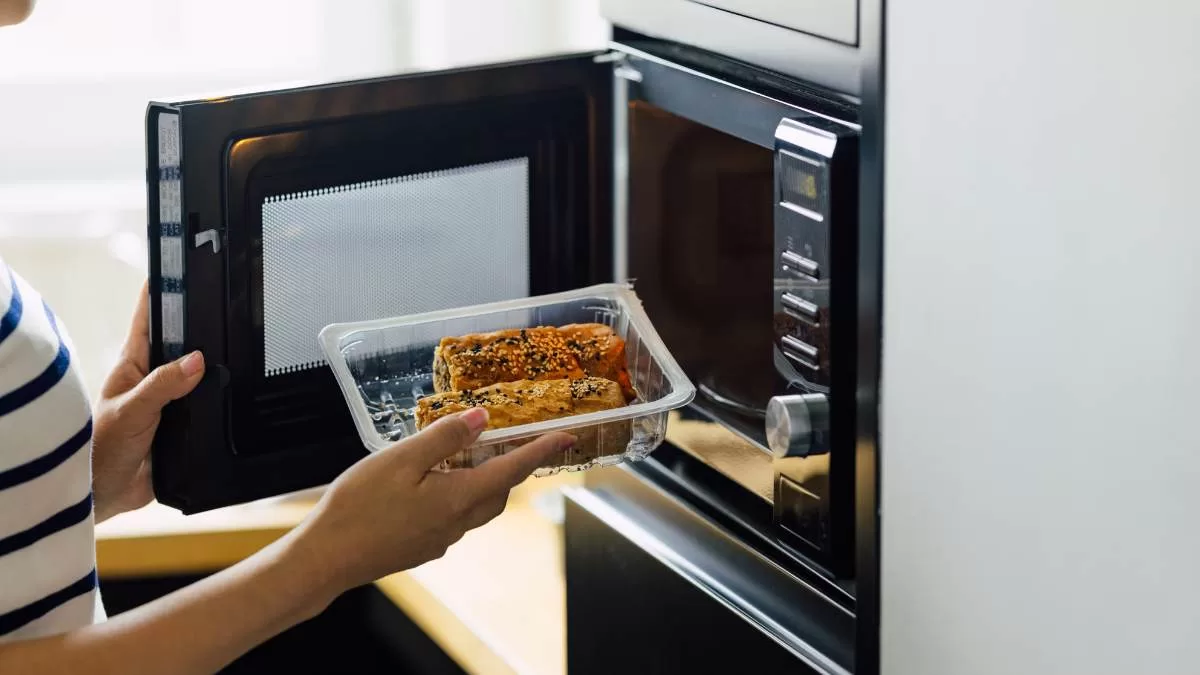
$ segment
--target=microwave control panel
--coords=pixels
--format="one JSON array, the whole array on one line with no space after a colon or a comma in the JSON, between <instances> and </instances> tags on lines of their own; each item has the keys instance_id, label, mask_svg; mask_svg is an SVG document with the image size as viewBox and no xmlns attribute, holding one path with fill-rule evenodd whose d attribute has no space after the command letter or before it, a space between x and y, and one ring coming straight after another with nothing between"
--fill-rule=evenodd
<instances>
[{"instance_id":1,"label":"microwave control panel","mask_svg":"<svg viewBox=\"0 0 1200 675\"><path fill-rule=\"evenodd\" d=\"M774 298L776 347L786 360L780 370L788 382L804 393L827 393L830 385L831 358L830 331L830 285L832 273L830 254L830 231L832 216L830 205L832 152L836 149L837 138L819 129L791 120L783 120L776 131L775 168L775 197Z\"/></svg>"},{"instance_id":2,"label":"microwave control panel","mask_svg":"<svg viewBox=\"0 0 1200 675\"><path fill-rule=\"evenodd\" d=\"M854 339L857 184L857 131L822 118L782 119L775 133L775 197L773 279L774 363L786 386L786 393L776 397L768 408L767 432L770 448L776 459L775 519L795 547L826 557L833 546L830 470L837 462L830 454L838 452L839 438L852 443L853 429L838 429L850 419L843 411L853 407L854 349L839 351L840 342Z\"/></svg>"}]
</instances>

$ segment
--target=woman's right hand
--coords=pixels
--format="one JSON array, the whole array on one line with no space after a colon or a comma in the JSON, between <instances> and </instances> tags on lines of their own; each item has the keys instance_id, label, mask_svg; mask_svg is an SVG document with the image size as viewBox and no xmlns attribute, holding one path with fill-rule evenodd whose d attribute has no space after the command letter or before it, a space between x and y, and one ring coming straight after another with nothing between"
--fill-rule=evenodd
<instances>
[{"instance_id":1,"label":"woman's right hand","mask_svg":"<svg viewBox=\"0 0 1200 675\"><path fill-rule=\"evenodd\" d=\"M442 556L448 547L472 529L484 524L503 512L509 492L549 458L575 443L574 436L551 433L472 469L443 472L434 469L441 461L470 446L487 425L487 411L477 408L442 419L421 432L382 451L364 457L332 483L312 514L300 527L293 540L296 551L320 578L328 581L334 594Z\"/></svg>"}]
</instances>

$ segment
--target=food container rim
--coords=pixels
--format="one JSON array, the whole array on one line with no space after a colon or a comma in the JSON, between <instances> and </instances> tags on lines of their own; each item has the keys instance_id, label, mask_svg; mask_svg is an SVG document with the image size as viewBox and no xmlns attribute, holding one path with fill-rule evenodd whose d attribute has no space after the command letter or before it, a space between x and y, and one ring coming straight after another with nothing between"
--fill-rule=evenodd
<instances>
[{"instance_id":1,"label":"food container rim","mask_svg":"<svg viewBox=\"0 0 1200 675\"><path fill-rule=\"evenodd\" d=\"M695 387L666 347L650 320L630 283L607 283L556 293L397 317L330 324L320 331L318 338L327 361L333 369L344 396L354 413L353 417L361 439L369 450L377 451L394 444L384 440L370 422L370 414L357 389L342 348L343 340L354 333L409 326L481 315L528 309L591 297L610 299L617 301L671 385L670 393L660 399L581 415L486 431L477 440L475 445L493 444L575 428L612 422L666 412L686 406L695 398Z\"/></svg>"}]
</instances>

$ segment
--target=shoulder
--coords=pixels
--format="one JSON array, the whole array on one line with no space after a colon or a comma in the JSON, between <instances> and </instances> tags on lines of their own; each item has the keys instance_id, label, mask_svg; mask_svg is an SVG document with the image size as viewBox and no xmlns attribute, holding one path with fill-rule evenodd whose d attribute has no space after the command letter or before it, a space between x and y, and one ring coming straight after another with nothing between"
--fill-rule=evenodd
<instances>
[{"instance_id":1,"label":"shoulder","mask_svg":"<svg viewBox=\"0 0 1200 675\"><path fill-rule=\"evenodd\" d=\"M37 376L46 365L54 362L64 348L57 335L56 319L39 294L0 259L0 343L0 396Z\"/></svg>"},{"instance_id":2,"label":"shoulder","mask_svg":"<svg viewBox=\"0 0 1200 675\"><path fill-rule=\"evenodd\" d=\"M86 391L69 346L57 318L39 294L0 258L0 472L36 458L79 433L89 422L91 413Z\"/></svg>"},{"instance_id":3,"label":"shoulder","mask_svg":"<svg viewBox=\"0 0 1200 675\"><path fill-rule=\"evenodd\" d=\"M86 391L55 315L32 287L0 259L0 578L17 583L0 583L0 641L55 632L90 622L95 595L94 549L90 471L91 421Z\"/></svg>"}]
</instances>

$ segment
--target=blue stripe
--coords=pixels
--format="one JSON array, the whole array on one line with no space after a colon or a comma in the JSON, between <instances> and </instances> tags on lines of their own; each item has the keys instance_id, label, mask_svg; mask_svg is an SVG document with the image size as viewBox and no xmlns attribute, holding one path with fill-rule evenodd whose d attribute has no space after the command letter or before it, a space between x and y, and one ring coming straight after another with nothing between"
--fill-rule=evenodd
<instances>
[{"instance_id":1,"label":"blue stripe","mask_svg":"<svg viewBox=\"0 0 1200 675\"><path fill-rule=\"evenodd\" d=\"M91 591L97 587L97 576L95 568L79 580L32 603L0 615L0 636L10 633L30 623L69 601Z\"/></svg>"},{"instance_id":2,"label":"blue stripe","mask_svg":"<svg viewBox=\"0 0 1200 675\"><path fill-rule=\"evenodd\" d=\"M0 491L32 480L48 473L72 457L79 451L87 446L92 434L92 421L90 417L84 427L69 439L50 452L26 463L4 471L0 471Z\"/></svg>"},{"instance_id":3,"label":"blue stripe","mask_svg":"<svg viewBox=\"0 0 1200 675\"><path fill-rule=\"evenodd\" d=\"M47 392L63 378L70 366L70 354L59 333L56 320L48 306L44 306L47 316L55 333L58 338L59 346L56 356L46 369L32 380L12 391L0 397L0 416L10 413L30 403Z\"/></svg>"},{"instance_id":4,"label":"blue stripe","mask_svg":"<svg viewBox=\"0 0 1200 675\"><path fill-rule=\"evenodd\" d=\"M0 319L0 342L2 342L10 335L14 332L20 321L23 311L23 303L14 273L8 268L8 273L12 290L11 299L8 309L4 315Z\"/></svg>"},{"instance_id":5,"label":"blue stripe","mask_svg":"<svg viewBox=\"0 0 1200 675\"><path fill-rule=\"evenodd\" d=\"M47 317L56 336L61 341L61 336L60 334L56 316L47 302L43 299L43 309Z\"/></svg>"},{"instance_id":6,"label":"blue stripe","mask_svg":"<svg viewBox=\"0 0 1200 675\"><path fill-rule=\"evenodd\" d=\"M0 557L30 546L47 537L84 521L90 514L92 510L92 496L90 492L82 501L68 507L28 529L0 539Z\"/></svg>"}]
</instances>

